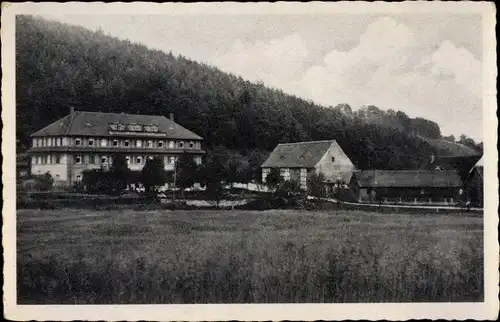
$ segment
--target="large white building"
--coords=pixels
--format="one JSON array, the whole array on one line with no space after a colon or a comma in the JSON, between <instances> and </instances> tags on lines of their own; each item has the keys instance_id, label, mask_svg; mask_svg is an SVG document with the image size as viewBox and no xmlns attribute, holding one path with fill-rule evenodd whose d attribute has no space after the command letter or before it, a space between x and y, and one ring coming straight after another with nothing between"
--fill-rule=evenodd
<instances>
[{"instance_id":1,"label":"large white building","mask_svg":"<svg viewBox=\"0 0 500 322\"><path fill-rule=\"evenodd\" d=\"M169 118L162 116L75 111L72 109L70 114L38 131L32 135L32 146L29 151L31 159L31 173L35 175L49 172L57 184L71 184L82 179L82 172L87 169L106 168L112 164L113 155L118 153L124 155L131 170L142 170L147 158L157 156L163 156L166 170L173 170L176 159L182 154L186 153L193 156L194 161L200 164L204 153L202 149L203 138L174 122L172 113Z\"/></svg>"}]
</instances>

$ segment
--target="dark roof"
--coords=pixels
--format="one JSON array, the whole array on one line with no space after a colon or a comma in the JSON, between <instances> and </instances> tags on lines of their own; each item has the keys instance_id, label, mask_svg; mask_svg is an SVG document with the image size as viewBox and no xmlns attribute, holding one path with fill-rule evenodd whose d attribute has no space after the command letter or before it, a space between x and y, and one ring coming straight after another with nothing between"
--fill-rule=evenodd
<instances>
[{"instance_id":1,"label":"dark roof","mask_svg":"<svg viewBox=\"0 0 500 322\"><path fill-rule=\"evenodd\" d=\"M463 183L457 171L450 170L448 171L436 171L414 170L365 170L363 171L358 171L353 174L353 180L356 180L360 187L391 187L400 188L423 187L433 187L437 188L456 187L461 187Z\"/></svg>"},{"instance_id":2,"label":"dark roof","mask_svg":"<svg viewBox=\"0 0 500 322\"><path fill-rule=\"evenodd\" d=\"M147 115L116 113L88 112L77 111L64 117L33 134L32 136L42 136L79 135L84 136L88 135L97 136L109 136L117 134L111 134L109 125L113 123L127 124L154 125L158 127L157 137L159 133L163 133L163 137L181 139L203 140L200 136L188 130L164 116ZM148 132L143 132L144 136L148 136Z\"/></svg>"},{"instance_id":3,"label":"dark roof","mask_svg":"<svg viewBox=\"0 0 500 322\"><path fill-rule=\"evenodd\" d=\"M315 141L291 143L279 144L276 147L265 162L263 163L261 167L279 168L283 167L288 168L300 167L303 168L314 168L335 141L333 139L328 141Z\"/></svg>"}]
</instances>

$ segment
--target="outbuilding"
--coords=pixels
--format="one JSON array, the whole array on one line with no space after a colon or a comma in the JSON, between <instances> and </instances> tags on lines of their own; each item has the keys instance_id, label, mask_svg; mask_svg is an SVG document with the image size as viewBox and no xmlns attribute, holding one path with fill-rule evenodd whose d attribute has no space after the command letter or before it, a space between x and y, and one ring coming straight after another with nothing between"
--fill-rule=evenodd
<instances>
[{"instance_id":1,"label":"outbuilding","mask_svg":"<svg viewBox=\"0 0 500 322\"><path fill-rule=\"evenodd\" d=\"M350 183L352 194L355 200L359 202L374 203L402 203L425 204L453 204L464 198L463 182L458 172L454 170L439 171L421 170L365 170L363 171L356 171L352 176Z\"/></svg>"}]
</instances>

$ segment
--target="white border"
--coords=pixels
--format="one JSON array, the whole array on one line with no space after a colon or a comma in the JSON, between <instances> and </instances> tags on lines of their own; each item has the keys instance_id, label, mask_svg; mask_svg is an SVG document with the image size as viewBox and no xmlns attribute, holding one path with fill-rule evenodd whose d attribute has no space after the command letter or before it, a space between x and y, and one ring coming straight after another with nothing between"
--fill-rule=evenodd
<instances>
[{"instance_id":1,"label":"white border","mask_svg":"<svg viewBox=\"0 0 500 322\"><path fill-rule=\"evenodd\" d=\"M493 3L481 2L411 2L396 3L381 2L291 3L180 3L176 4L126 3L23 3L16 4L2 3L2 107L3 134L2 139L3 169L2 173L4 202L3 211L4 281L4 312L7 319L24 321L29 320L184 320L188 321L239 320L341 320L345 319L390 320L423 319L496 319L499 310L498 293L498 274L499 252L497 230L498 188L497 163L496 70L495 7ZM162 305L16 305L15 199L15 51L15 14L53 14L62 12L69 14L261 14L368 13L431 13L448 12L469 14L476 13L483 15L483 91L484 135L485 203L485 225L484 229L485 243L485 303L357 304L294 304Z\"/></svg>"}]
</instances>

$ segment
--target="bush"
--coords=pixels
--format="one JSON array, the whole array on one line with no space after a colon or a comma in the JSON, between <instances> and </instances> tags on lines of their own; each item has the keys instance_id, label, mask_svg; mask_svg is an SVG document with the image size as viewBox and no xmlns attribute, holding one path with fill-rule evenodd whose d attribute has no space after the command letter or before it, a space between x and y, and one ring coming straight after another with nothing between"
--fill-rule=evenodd
<instances>
[{"instance_id":1,"label":"bush","mask_svg":"<svg viewBox=\"0 0 500 322\"><path fill-rule=\"evenodd\" d=\"M35 190L42 191L48 191L52 189L54 182L54 180L49 172L46 173L42 175L38 175L34 176L34 181L35 179L34 186Z\"/></svg>"}]
</instances>

